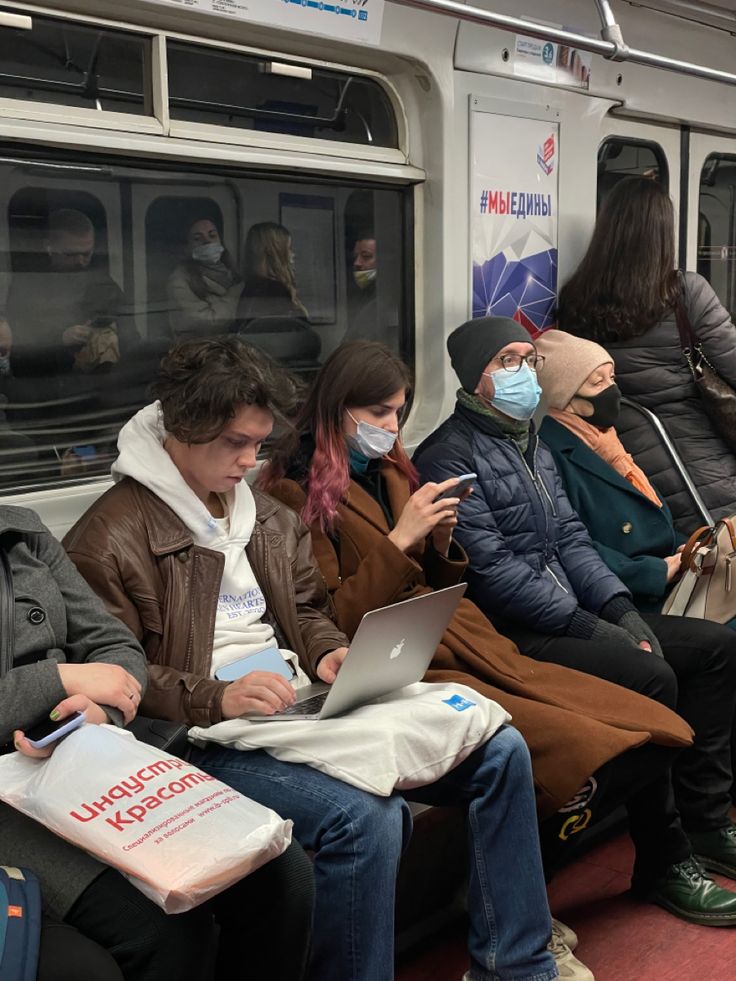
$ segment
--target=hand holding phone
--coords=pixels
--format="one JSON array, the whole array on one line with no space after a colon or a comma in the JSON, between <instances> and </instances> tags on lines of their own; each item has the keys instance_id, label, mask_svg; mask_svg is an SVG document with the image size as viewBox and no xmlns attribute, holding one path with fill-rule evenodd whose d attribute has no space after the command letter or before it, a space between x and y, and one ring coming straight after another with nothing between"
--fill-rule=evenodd
<instances>
[{"instance_id":1,"label":"hand holding phone","mask_svg":"<svg viewBox=\"0 0 736 981\"><path fill-rule=\"evenodd\" d=\"M84 712L76 712L65 718L55 721L48 719L28 729L24 734L30 746L35 749L43 749L83 725L86 720Z\"/></svg>"},{"instance_id":2,"label":"hand holding phone","mask_svg":"<svg viewBox=\"0 0 736 981\"><path fill-rule=\"evenodd\" d=\"M457 484L438 495L435 501L450 498L460 498L474 483L477 479L478 474L473 472L464 474L459 476Z\"/></svg>"}]
</instances>

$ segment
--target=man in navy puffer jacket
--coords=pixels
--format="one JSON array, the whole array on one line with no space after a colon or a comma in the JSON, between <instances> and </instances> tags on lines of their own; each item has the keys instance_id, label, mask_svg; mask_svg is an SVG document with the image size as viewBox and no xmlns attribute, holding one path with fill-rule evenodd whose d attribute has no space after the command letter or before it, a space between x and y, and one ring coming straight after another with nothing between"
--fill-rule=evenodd
<instances>
[{"instance_id":1,"label":"man in navy puffer jacket","mask_svg":"<svg viewBox=\"0 0 736 981\"><path fill-rule=\"evenodd\" d=\"M718 631L705 639L701 620L695 633L684 619L639 614L626 587L604 563L565 494L551 454L538 440L531 420L541 393L535 373L544 367L525 328L509 318L491 317L466 322L448 337L448 351L462 386L453 414L418 447L414 459L423 481L440 481L469 472L478 473L473 494L460 505L454 538L468 553L469 596L523 654L590 673L643 693L679 711L695 730L695 744L679 757L675 768L675 792L682 819L700 862L736 880L736 829L728 817L731 784L730 735L736 701L736 661ZM668 830L638 829L650 847L637 847L634 888L692 922L725 925L736 922L725 915L714 883L702 873L670 799Z\"/></svg>"}]
</instances>

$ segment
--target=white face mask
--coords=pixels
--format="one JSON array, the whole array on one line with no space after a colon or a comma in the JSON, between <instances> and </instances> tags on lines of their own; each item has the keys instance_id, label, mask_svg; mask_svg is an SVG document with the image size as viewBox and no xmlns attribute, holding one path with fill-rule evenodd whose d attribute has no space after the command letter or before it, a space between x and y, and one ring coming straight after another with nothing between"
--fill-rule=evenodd
<instances>
[{"instance_id":1,"label":"white face mask","mask_svg":"<svg viewBox=\"0 0 736 981\"><path fill-rule=\"evenodd\" d=\"M203 264L210 265L214 265L218 263L225 250L221 243L211 242L194 247L191 253L192 259Z\"/></svg>"},{"instance_id":2,"label":"white face mask","mask_svg":"<svg viewBox=\"0 0 736 981\"><path fill-rule=\"evenodd\" d=\"M368 459L379 459L391 452L398 437L398 433L393 433L366 422L356 420L350 411L346 410L351 419L356 423L357 431L354 435L346 435L347 444Z\"/></svg>"},{"instance_id":3,"label":"white face mask","mask_svg":"<svg viewBox=\"0 0 736 981\"><path fill-rule=\"evenodd\" d=\"M359 289L365 289L375 281L377 271L374 267L373 269L353 270L353 277L355 282Z\"/></svg>"}]
</instances>

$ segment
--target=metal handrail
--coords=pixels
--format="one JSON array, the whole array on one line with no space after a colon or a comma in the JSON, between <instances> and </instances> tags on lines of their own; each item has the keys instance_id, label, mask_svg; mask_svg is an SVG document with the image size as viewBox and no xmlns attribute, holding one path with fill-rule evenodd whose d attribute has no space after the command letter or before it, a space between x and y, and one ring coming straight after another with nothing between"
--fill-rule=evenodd
<instances>
[{"instance_id":1,"label":"metal handrail","mask_svg":"<svg viewBox=\"0 0 736 981\"><path fill-rule=\"evenodd\" d=\"M690 496L705 525L710 526L714 524L714 520L686 469L672 440L659 418L650 410L627 398L622 397L621 404L633 409L642 415L657 433L686 489Z\"/></svg>"},{"instance_id":2,"label":"metal handrail","mask_svg":"<svg viewBox=\"0 0 736 981\"><path fill-rule=\"evenodd\" d=\"M736 86L736 74L628 47L611 40L593 38L540 23L493 12L452 0L389 0L391 2L485 26L489 26L543 40L553 41L601 55L610 60L625 60L632 63L650 66L716 82Z\"/></svg>"}]
</instances>

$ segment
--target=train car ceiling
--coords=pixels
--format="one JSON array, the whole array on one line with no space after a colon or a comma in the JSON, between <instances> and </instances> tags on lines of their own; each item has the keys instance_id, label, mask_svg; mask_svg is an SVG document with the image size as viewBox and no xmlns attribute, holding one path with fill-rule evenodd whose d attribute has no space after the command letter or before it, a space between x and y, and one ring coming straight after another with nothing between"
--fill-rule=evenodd
<instances>
[{"instance_id":1,"label":"train car ceiling","mask_svg":"<svg viewBox=\"0 0 736 981\"><path fill-rule=\"evenodd\" d=\"M391 2L470 22L536 38L560 43L579 50L592 52L609 59L668 70L691 76L736 86L736 74L718 69L631 47L619 40L610 39L615 35L623 40L616 23L606 15L611 12L609 5L602 0L596 0L603 24L601 33L608 36L609 40L599 39L559 28L552 27L532 19L526 20L450 0L389 0Z\"/></svg>"}]
</instances>

